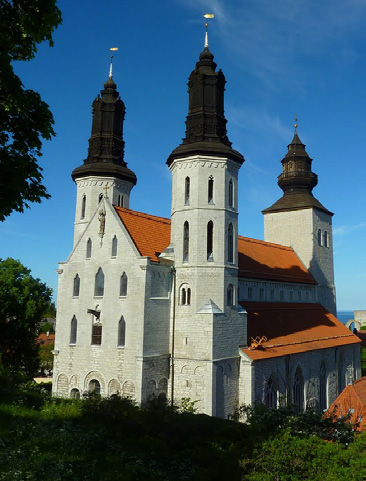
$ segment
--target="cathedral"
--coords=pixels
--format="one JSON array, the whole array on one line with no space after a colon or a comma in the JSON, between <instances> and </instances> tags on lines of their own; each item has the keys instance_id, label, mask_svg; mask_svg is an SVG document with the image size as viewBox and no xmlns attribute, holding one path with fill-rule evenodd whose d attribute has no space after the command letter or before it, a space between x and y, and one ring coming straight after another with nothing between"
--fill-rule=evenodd
<instances>
[{"instance_id":1,"label":"cathedral","mask_svg":"<svg viewBox=\"0 0 366 481\"><path fill-rule=\"evenodd\" d=\"M312 161L298 135L297 127L282 162L282 170L277 181L284 194L264 211L264 241L241 236L238 232L238 173L244 162L243 154L233 149L228 137L224 106L225 75L217 67L206 38L205 46L188 80L189 103L184 140L171 153L166 162L172 176L171 219L154 216L133 210L132 190L138 180L124 159L123 130L125 107L111 73L92 106L92 127L87 159L71 173L77 189L73 248L67 260L60 263L54 364L53 395L64 397L78 397L91 390L105 396L119 394L143 403L153 396L168 398L178 404L183 397L195 401L199 412L227 419L240 405L260 402L275 408L281 403L292 403L299 411L310 407L325 410L346 386L360 376L360 340L337 319L333 266L332 214L311 193L319 180L312 170Z\"/></svg>"}]
</instances>

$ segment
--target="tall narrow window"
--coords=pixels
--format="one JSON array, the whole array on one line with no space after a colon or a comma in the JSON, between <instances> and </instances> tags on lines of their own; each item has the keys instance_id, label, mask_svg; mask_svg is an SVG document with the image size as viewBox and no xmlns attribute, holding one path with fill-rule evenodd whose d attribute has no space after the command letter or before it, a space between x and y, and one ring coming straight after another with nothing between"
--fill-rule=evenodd
<instances>
[{"instance_id":1,"label":"tall narrow window","mask_svg":"<svg viewBox=\"0 0 366 481\"><path fill-rule=\"evenodd\" d=\"M187 289L183 287L181 290L181 305L186 305L187 295L186 290Z\"/></svg>"},{"instance_id":2,"label":"tall narrow window","mask_svg":"<svg viewBox=\"0 0 366 481\"><path fill-rule=\"evenodd\" d=\"M209 221L207 225L207 260L213 260L213 222L211 221Z\"/></svg>"},{"instance_id":3,"label":"tall narrow window","mask_svg":"<svg viewBox=\"0 0 366 481\"><path fill-rule=\"evenodd\" d=\"M84 194L82 199L81 216L82 219L85 218L86 204L86 195Z\"/></svg>"},{"instance_id":4,"label":"tall narrow window","mask_svg":"<svg viewBox=\"0 0 366 481\"><path fill-rule=\"evenodd\" d=\"M114 236L112 240L112 248L111 255L112 257L116 257L117 255L117 251L118 241L116 236Z\"/></svg>"},{"instance_id":5,"label":"tall narrow window","mask_svg":"<svg viewBox=\"0 0 366 481\"><path fill-rule=\"evenodd\" d=\"M71 321L70 332L70 344L76 344L77 336L77 319L74 315Z\"/></svg>"},{"instance_id":6,"label":"tall narrow window","mask_svg":"<svg viewBox=\"0 0 366 481\"><path fill-rule=\"evenodd\" d=\"M121 196L119 193L117 200L117 205L120 206L121 206Z\"/></svg>"},{"instance_id":7,"label":"tall narrow window","mask_svg":"<svg viewBox=\"0 0 366 481\"><path fill-rule=\"evenodd\" d=\"M187 220L184 224L183 241L183 260L184 262L188 262L189 258L189 224Z\"/></svg>"},{"instance_id":8,"label":"tall narrow window","mask_svg":"<svg viewBox=\"0 0 366 481\"><path fill-rule=\"evenodd\" d=\"M98 204L102 201L103 197L103 195L104 194L100 193L98 199Z\"/></svg>"},{"instance_id":9,"label":"tall narrow window","mask_svg":"<svg viewBox=\"0 0 366 481\"><path fill-rule=\"evenodd\" d=\"M191 289L189 288L187 288L187 305L190 305L191 303Z\"/></svg>"},{"instance_id":10,"label":"tall narrow window","mask_svg":"<svg viewBox=\"0 0 366 481\"><path fill-rule=\"evenodd\" d=\"M298 366L295 373L293 389L293 403L297 412L302 412L304 408L304 383L303 378L302 371L300 366Z\"/></svg>"},{"instance_id":11,"label":"tall narrow window","mask_svg":"<svg viewBox=\"0 0 366 481\"><path fill-rule=\"evenodd\" d=\"M234 261L234 245L233 247L234 242L233 225L230 223L228 227L228 261L229 263L233 263Z\"/></svg>"},{"instance_id":12,"label":"tall narrow window","mask_svg":"<svg viewBox=\"0 0 366 481\"><path fill-rule=\"evenodd\" d=\"M322 244L322 238L321 229L319 229L318 232L318 245L321 246Z\"/></svg>"},{"instance_id":13,"label":"tall narrow window","mask_svg":"<svg viewBox=\"0 0 366 481\"><path fill-rule=\"evenodd\" d=\"M229 182L228 193L228 201L229 207L234 207L234 197L233 182L231 178Z\"/></svg>"},{"instance_id":14,"label":"tall narrow window","mask_svg":"<svg viewBox=\"0 0 366 481\"><path fill-rule=\"evenodd\" d=\"M264 397L264 402L266 407L271 408L277 408L277 391L274 380L273 380L272 376L271 376L267 383L265 390Z\"/></svg>"},{"instance_id":15,"label":"tall narrow window","mask_svg":"<svg viewBox=\"0 0 366 481\"><path fill-rule=\"evenodd\" d=\"M86 258L89 259L91 258L92 248L92 240L89 238L87 242L86 251Z\"/></svg>"},{"instance_id":16,"label":"tall narrow window","mask_svg":"<svg viewBox=\"0 0 366 481\"><path fill-rule=\"evenodd\" d=\"M185 205L189 205L190 201L190 179L191 178L187 177L185 179Z\"/></svg>"},{"instance_id":17,"label":"tall narrow window","mask_svg":"<svg viewBox=\"0 0 366 481\"><path fill-rule=\"evenodd\" d=\"M103 296L104 294L104 274L102 268L99 268L95 277L95 288L94 295L97 296Z\"/></svg>"},{"instance_id":18,"label":"tall narrow window","mask_svg":"<svg viewBox=\"0 0 366 481\"><path fill-rule=\"evenodd\" d=\"M320 411L324 411L327 407L327 379L326 368L324 362L321 365L319 375L319 405Z\"/></svg>"},{"instance_id":19,"label":"tall narrow window","mask_svg":"<svg viewBox=\"0 0 366 481\"><path fill-rule=\"evenodd\" d=\"M98 324L93 324L92 329L92 345L101 345L102 341L102 325Z\"/></svg>"},{"instance_id":20,"label":"tall narrow window","mask_svg":"<svg viewBox=\"0 0 366 481\"><path fill-rule=\"evenodd\" d=\"M210 176L208 182L208 203L212 204L213 202L213 196L214 180L212 176Z\"/></svg>"},{"instance_id":21,"label":"tall narrow window","mask_svg":"<svg viewBox=\"0 0 366 481\"><path fill-rule=\"evenodd\" d=\"M327 249L328 245L328 232L326 231L324 231L323 238L323 243L324 247L326 247Z\"/></svg>"},{"instance_id":22,"label":"tall narrow window","mask_svg":"<svg viewBox=\"0 0 366 481\"><path fill-rule=\"evenodd\" d=\"M191 290L188 285L188 284L184 283L180 288L180 295L179 297L180 301L180 305L190 305L191 303Z\"/></svg>"},{"instance_id":23,"label":"tall narrow window","mask_svg":"<svg viewBox=\"0 0 366 481\"><path fill-rule=\"evenodd\" d=\"M122 195L120 200L120 204L118 204L122 207L124 207L124 196Z\"/></svg>"},{"instance_id":24,"label":"tall narrow window","mask_svg":"<svg viewBox=\"0 0 366 481\"><path fill-rule=\"evenodd\" d=\"M127 296L127 290L128 278L126 273L124 271L120 279L120 296L123 297Z\"/></svg>"},{"instance_id":25,"label":"tall narrow window","mask_svg":"<svg viewBox=\"0 0 366 481\"><path fill-rule=\"evenodd\" d=\"M73 287L73 297L77 297L79 296L80 286L80 279L78 274L76 274L75 278L74 276Z\"/></svg>"},{"instance_id":26,"label":"tall narrow window","mask_svg":"<svg viewBox=\"0 0 366 481\"><path fill-rule=\"evenodd\" d=\"M118 346L123 347L125 346L126 325L123 315L120 319L118 326Z\"/></svg>"},{"instance_id":27,"label":"tall narrow window","mask_svg":"<svg viewBox=\"0 0 366 481\"><path fill-rule=\"evenodd\" d=\"M227 289L227 306L233 306L234 302L233 301L233 286L230 284Z\"/></svg>"}]
</instances>

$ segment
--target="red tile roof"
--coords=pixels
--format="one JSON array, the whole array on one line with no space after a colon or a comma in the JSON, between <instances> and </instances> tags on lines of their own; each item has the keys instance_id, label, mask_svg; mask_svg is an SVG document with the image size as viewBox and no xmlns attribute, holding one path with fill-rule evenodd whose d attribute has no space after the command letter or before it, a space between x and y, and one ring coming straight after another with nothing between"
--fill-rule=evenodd
<instances>
[{"instance_id":1,"label":"red tile roof","mask_svg":"<svg viewBox=\"0 0 366 481\"><path fill-rule=\"evenodd\" d=\"M47 337L47 334L43 333L37 337L37 344L50 344L54 343L55 339L55 334L49 334Z\"/></svg>"},{"instance_id":2,"label":"red tile roof","mask_svg":"<svg viewBox=\"0 0 366 481\"><path fill-rule=\"evenodd\" d=\"M311 284L316 284L315 280L307 270L291 247L284 246L249 238L238 236L238 253L239 277L252 278L269 279L288 282L293 282Z\"/></svg>"},{"instance_id":3,"label":"red tile roof","mask_svg":"<svg viewBox=\"0 0 366 481\"><path fill-rule=\"evenodd\" d=\"M125 208L114 206L117 213L130 235L141 256L146 256L151 257L151 260L158 261L157 254L159 254L170 244L170 220L165 218L150 215L138 212Z\"/></svg>"},{"instance_id":4,"label":"red tile roof","mask_svg":"<svg viewBox=\"0 0 366 481\"><path fill-rule=\"evenodd\" d=\"M277 281L316 284L314 279L301 262L291 247L288 247L239 236L238 242L239 277L279 280ZM170 243L170 219L149 215L121 207L113 206L125 226L141 255L150 257L154 261L158 261L157 253L161 253Z\"/></svg>"},{"instance_id":5,"label":"red tile roof","mask_svg":"<svg viewBox=\"0 0 366 481\"><path fill-rule=\"evenodd\" d=\"M248 314L248 347L252 338L265 336L268 340L262 344L262 348L253 349L244 348L242 349L253 361L315 350L356 343L361 343L358 338L320 304L304 303L279 303L247 302L239 302Z\"/></svg>"},{"instance_id":6,"label":"red tile roof","mask_svg":"<svg viewBox=\"0 0 366 481\"><path fill-rule=\"evenodd\" d=\"M351 416L350 420L353 424L359 422L360 418L362 419L359 426L358 430L366 430L366 377L357 380L351 385L347 386L328 409L327 414L334 414L338 417L347 415L351 411Z\"/></svg>"}]
</instances>

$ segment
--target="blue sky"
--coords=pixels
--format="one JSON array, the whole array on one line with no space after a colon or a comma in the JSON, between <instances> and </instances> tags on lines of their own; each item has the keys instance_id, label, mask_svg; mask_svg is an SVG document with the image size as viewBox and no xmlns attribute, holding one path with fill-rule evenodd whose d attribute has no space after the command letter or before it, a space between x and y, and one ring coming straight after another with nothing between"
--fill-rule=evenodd
<instances>
[{"instance_id":1,"label":"blue sky","mask_svg":"<svg viewBox=\"0 0 366 481\"><path fill-rule=\"evenodd\" d=\"M166 217L170 216L171 178L165 161L184 135L188 99L186 82L203 47L204 33L204 13L215 12L210 28L210 48L227 79L225 102L229 138L246 159L240 174L239 211L239 231L241 235L263 239L263 218L261 210L271 205L282 193L275 182L282 169L280 162L293 135L293 115L298 112L299 135L313 161L313 170L320 178L313 194L333 213L334 251L338 310L366 309L366 197L365 100L366 80L366 0L276 0L171 0L123 2L78 1L64 0L58 3L63 15L63 23L54 34L55 47L41 45L35 60L14 65L26 87L40 92L54 114L56 137L44 145L41 163L44 169L44 182L53 198L39 205L35 204L23 214L14 213L0 225L0 256L17 258L57 292L57 265L68 258L72 245L76 190L70 175L86 156L91 126L91 104L109 75L109 47L119 47L114 64L114 79L127 110L124 127L125 159L139 179L131 197L130 208Z\"/></svg>"}]
</instances>

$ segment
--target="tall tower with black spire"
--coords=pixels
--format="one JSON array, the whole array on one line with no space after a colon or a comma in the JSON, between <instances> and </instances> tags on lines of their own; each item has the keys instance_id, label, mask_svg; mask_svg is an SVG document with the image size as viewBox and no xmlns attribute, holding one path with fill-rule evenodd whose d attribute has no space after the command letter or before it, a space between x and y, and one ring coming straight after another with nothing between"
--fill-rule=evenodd
<instances>
[{"instance_id":1,"label":"tall tower with black spire","mask_svg":"<svg viewBox=\"0 0 366 481\"><path fill-rule=\"evenodd\" d=\"M77 167L72 173L72 177L77 186L77 194L75 222L74 244L76 243L96 210L104 195L108 196L113 204L128 208L131 190L137 181L136 175L128 168L124 158L123 126L125 114L125 105L117 90L117 86L112 77L112 62L111 64L109 78L104 84L104 88L94 101L92 105L92 129L89 144L88 155L81 166Z\"/></svg>"},{"instance_id":2,"label":"tall tower with black spire","mask_svg":"<svg viewBox=\"0 0 366 481\"><path fill-rule=\"evenodd\" d=\"M232 148L227 133L224 106L225 77L221 70L216 71L214 57L209 48L206 30L205 46L188 81L189 107L186 122L186 135L182 142L170 155L167 162L172 175L171 245L166 252L174 260L176 280L175 312L173 361L175 398L189 397L200 400L200 408L207 413L222 417L232 412L236 405L237 386L231 385L240 376L233 374L238 367L238 345L246 342L246 316L237 306L238 268L237 244L238 224L238 172L245 159L240 153ZM194 373L193 381L188 383L185 377L188 371ZM232 373L230 380L225 377Z\"/></svg>"},{"instance_id":3,"label":"tall tower with black spire","mask_svg":"<svg viewBox=\"0 0 366 481\"><path fill-rule=\"evenodd\" d=\"M278 177L278 185L283 191L283 196L270 207L262 211L264 215L264 235L266 241L291 246L314 277L318 284L316 291L317 295L316 301L323 305L332 313L336 314L333 257L332 219L333 213L326 209L314 196L312 192L318 181L318 176L312 172L312 160L307 153L297 133L297 123L295 123L295 132L292 140L288 147L288 151L282 161L282 172Z\"/></svg>"}]
</instances>

